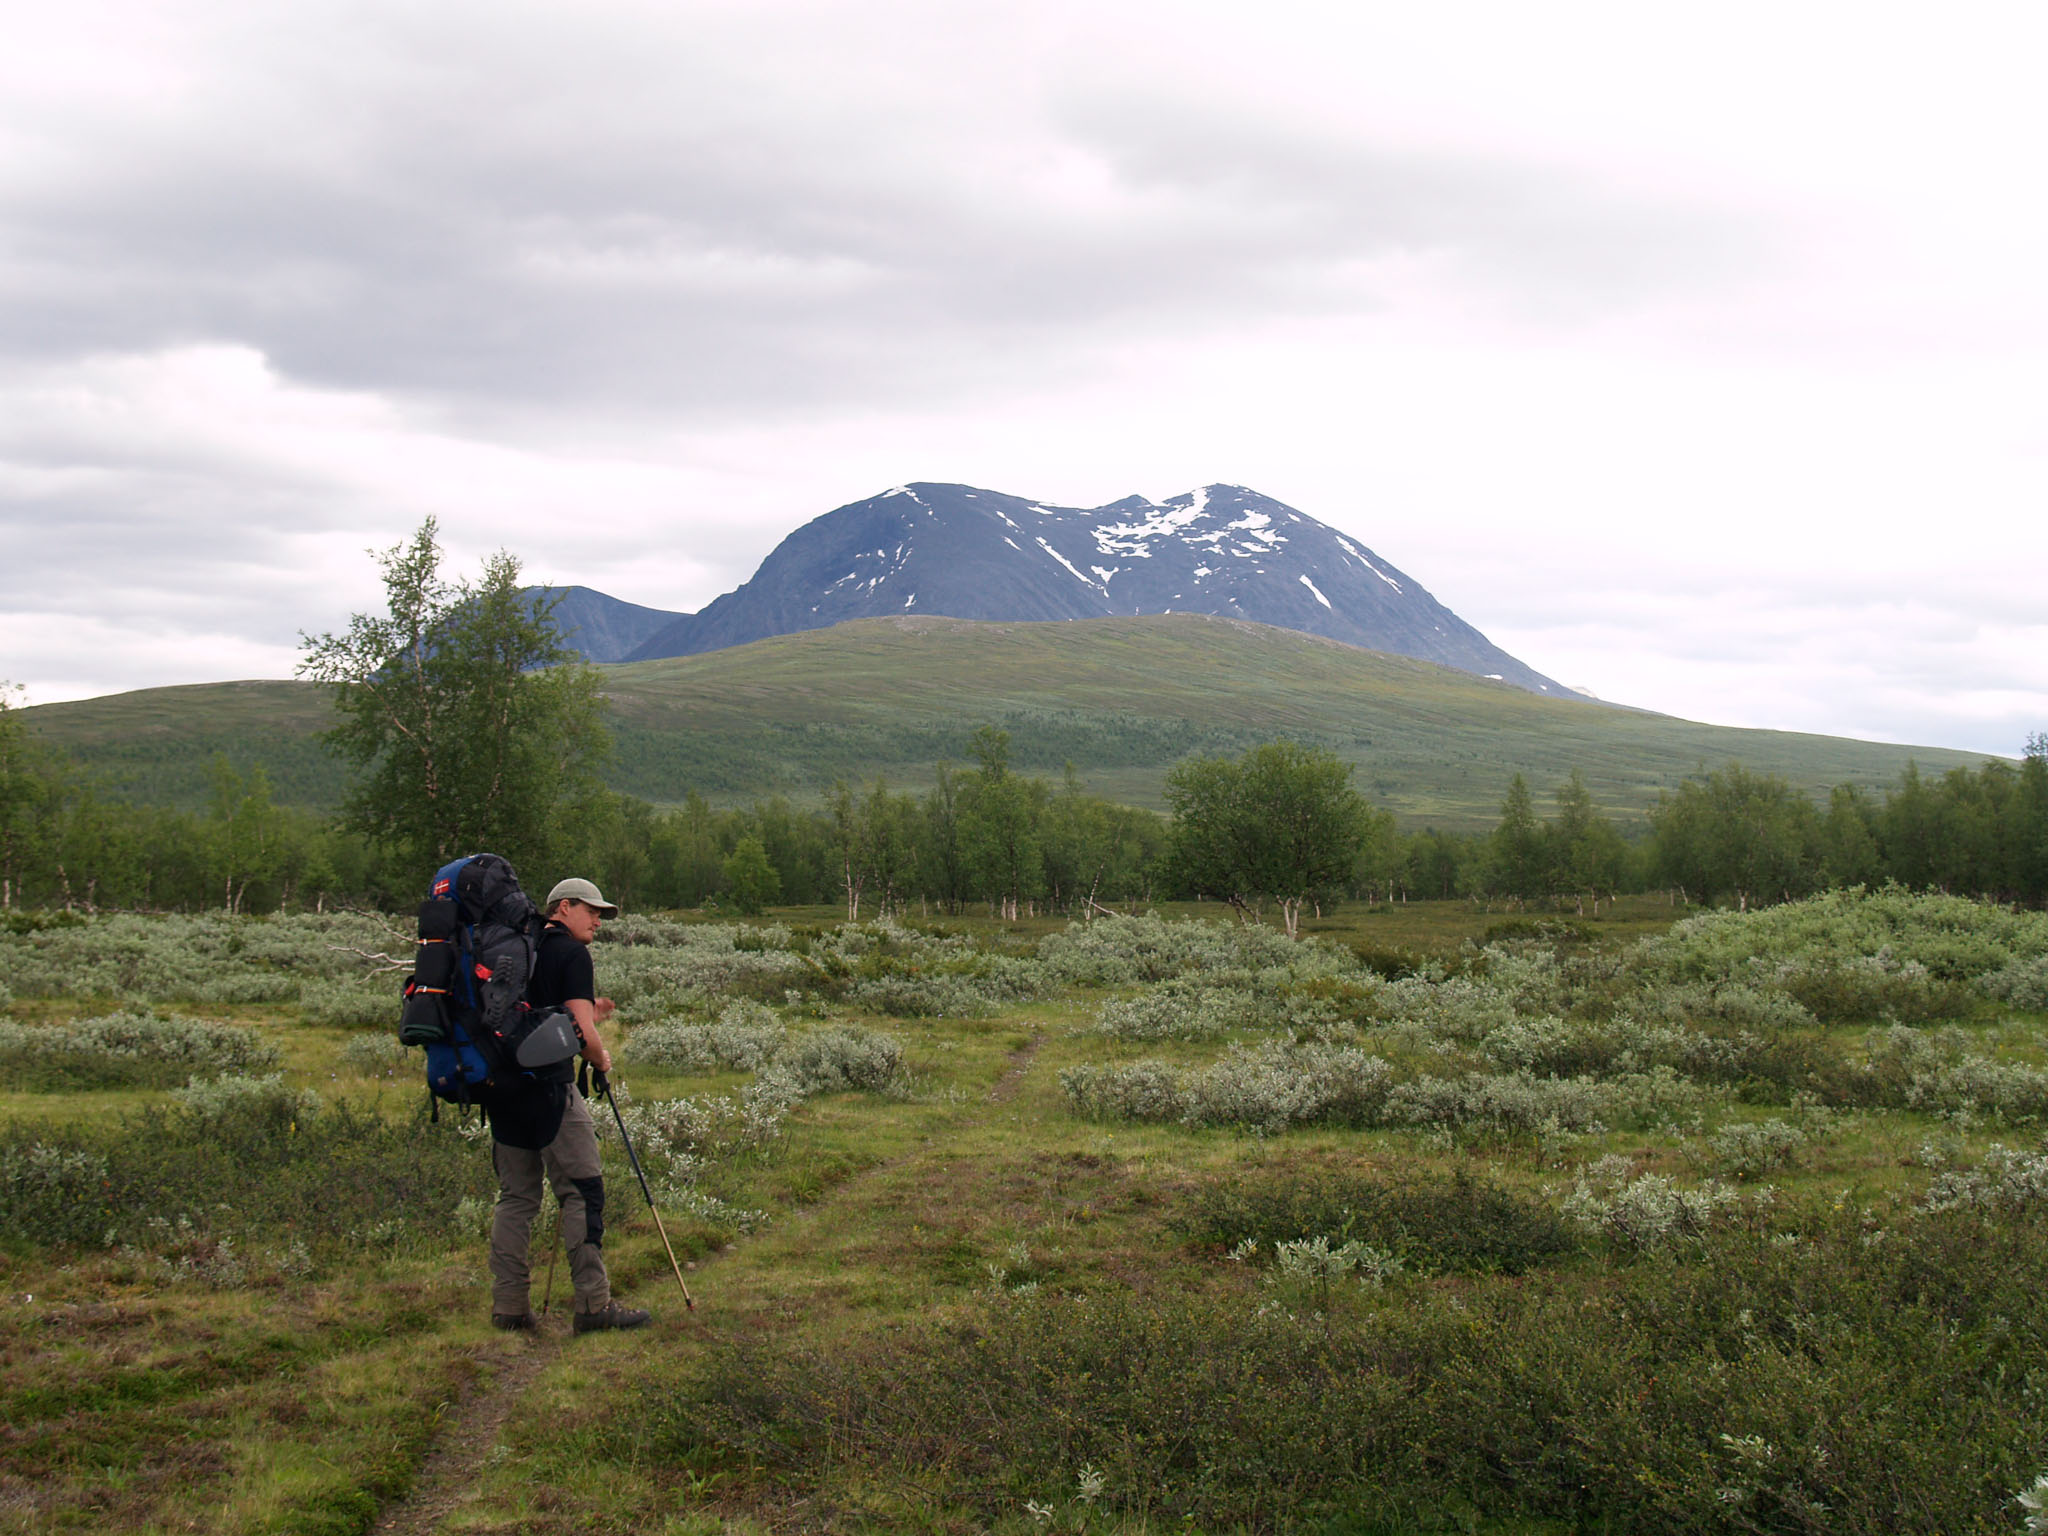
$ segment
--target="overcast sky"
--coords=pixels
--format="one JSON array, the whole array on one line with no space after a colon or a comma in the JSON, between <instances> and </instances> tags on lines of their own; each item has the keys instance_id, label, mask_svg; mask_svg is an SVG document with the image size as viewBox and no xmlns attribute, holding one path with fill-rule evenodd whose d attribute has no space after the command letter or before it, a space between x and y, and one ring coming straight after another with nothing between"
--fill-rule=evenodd
<instances>
[{"instance_id":1,"label":"overcast sky","mask_svg":"<svg viewBox=\"0 0 2048 1536\"><path fill-rule=\"evenodd\" d=\"M1078 506L1231 481L1282 499L1367 543L1532 667L1608 698L1695 718L2013 753L2048 722L2048 92L2039 87L2048 16L2038 5L1155 3L507 3L0 3L0 554L0 672L41 702L174 682L291 674L299 631L336 628L379 596L368 557L435 514L461 567L503 545L538 578L686 611L735 586L796 525L901 481L950 479Z\"/></svg>"}]
</instances>

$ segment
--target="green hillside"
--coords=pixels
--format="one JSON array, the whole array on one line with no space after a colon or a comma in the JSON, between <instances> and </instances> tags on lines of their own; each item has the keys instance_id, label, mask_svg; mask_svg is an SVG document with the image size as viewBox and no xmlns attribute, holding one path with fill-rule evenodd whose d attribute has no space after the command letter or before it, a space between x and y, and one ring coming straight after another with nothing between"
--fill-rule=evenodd
<instances>
[{"instance_id":1,"label":"green hillside","mask_svg":"<svg viewBox=\"0 0 2048 1536\"><path fill-rule=\"evenodd\" d=\"M664 803L695 789L717 802L745 801L772 791L812 797L839 776L921 786L940 757L963 761L973 729L991 722L1011 732L1013 764L1049 773L1071 760L1094 791L1157 807L1165 769L1188 752L1232 752L1285 733L1358 763L1360 788L1403 817L1462 827L1491 823L1509 775L1520 770L1541 793L1578 766L1605 808L1635 815L1689 773L1733 759L1815 789L1841 782L1888 786L1911 760L1929 772L1978 763L1980 755L1794 733L1716 727L1574 699L1550 699L1425 663L1244 622L1192 614L1049 623L981 623L938 618L867 620L707 654L604 668L619 747L610 778L616 787ZM30 710L30 722L139 798L190 804L203 798L206 766L215 752L268 763L281 800L331 805L342 778L312 736L326 722L322 689L308 683L256 682L160 689Z\"/></svg>"}]
</instances>

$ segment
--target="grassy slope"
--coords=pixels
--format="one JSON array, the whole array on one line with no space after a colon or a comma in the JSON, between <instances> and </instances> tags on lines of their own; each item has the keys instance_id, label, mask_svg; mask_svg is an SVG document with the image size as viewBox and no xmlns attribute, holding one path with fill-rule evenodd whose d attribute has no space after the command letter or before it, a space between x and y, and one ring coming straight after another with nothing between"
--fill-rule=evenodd
<instances>
[{"instance_id":1,"label":"grassy slope","mask_svg":"<svg viewBox=\"0 0 2048 1536\"><path fill-rule=\"evenodd\" d=\"M696 789L719 801L743 801L771 789L807 797L840 776L924 784L937 758L964 759L973 728L989 721L1010 730L1015 764L1047 773L1072 760L1095 791L1157 807L1165 768L1191 751L1233 752L1281 733L1328 747L1359 766L1358 783L1372 799L1406 817L1465 827L1490 824L1509 775L1520 770L1541 793L1579 766L1603 805L1632 815L1689 773L1733 759L1808 786L1891 783L1910 759L1933 772L1979 760L1972 754L1792 733L1729 729L1581 701L1549 699L1413 660L1236 621L1180 614L1035 625L931 619L869 620L704 655L605 668L619 736L614 785L662 802ZM165 690L38 708L29 715L50 737L162 798L196 801L213 751L268 761L283 798L328 804L340 780L309 739L323 712L312 684L248 683Z\"/></svg>"}]
</instances>

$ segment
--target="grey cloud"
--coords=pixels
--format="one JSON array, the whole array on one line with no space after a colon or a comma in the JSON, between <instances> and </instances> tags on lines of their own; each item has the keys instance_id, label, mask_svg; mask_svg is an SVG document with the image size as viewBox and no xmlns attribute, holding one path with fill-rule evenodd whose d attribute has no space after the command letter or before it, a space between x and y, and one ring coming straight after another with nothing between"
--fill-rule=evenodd
<instances>
[{"instance_id":1,"label":"grey cloud","mask_svg":"<svg viewBox=\"0 0 2048 1536\"><path fill-rule=\"evenodd\" d=\"M82 174L5 198L0 296L20 318L5 342L18 356L140 350L205 340L247 342L302 380L435 396L459 410L510 401L725 417L950 397L1086 367L1087 349L1130 335L1220 329L1262 316L1359 310L1375 304L1371 264L1418 251L1442 254L1496 288L1547 303L1696 282L1741 228L1720 211L1646 207L1543 166L1375 147L1241 106L1013 80L995 103L982 98L1002 71L863 92L863 56L776 64L775 13L755 25L712 9L659 29L639 20L479 12L459 4L415 10L307 9L300 27L207 57L220 100L165 127L107 128ZM1044 161L1103 179L1077 194Z\"/></svg>"}]
</instances>

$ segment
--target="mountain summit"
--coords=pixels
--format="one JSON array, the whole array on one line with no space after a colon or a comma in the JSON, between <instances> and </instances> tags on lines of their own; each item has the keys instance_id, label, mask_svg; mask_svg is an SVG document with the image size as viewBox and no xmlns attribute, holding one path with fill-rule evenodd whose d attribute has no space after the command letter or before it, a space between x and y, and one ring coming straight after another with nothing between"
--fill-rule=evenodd
<instances>
[{"instance_id":1,"label":"mountain summit","mask_svg":"<svg viewBox=\"0 0 2048 1536\"><path fill-rule=\"evenodd\" d=\"M1506 654L1377 554L1304 513L1243 487L1215 484L1156 503L1135 495L1094 509L1060 507L964 485L913 483L827 513L787 536L746 584L651 634L626 659L640 661L710 651L855 619L911 614L983 620L1039 621L1180 612L1239 618L1438 663L1544 694L1570 696L1571 690Z\"/></svg>"}]
</instances>

